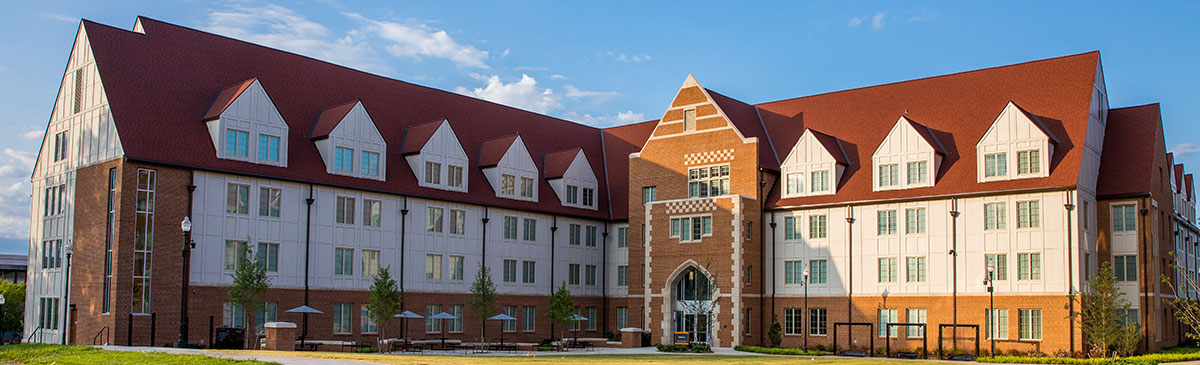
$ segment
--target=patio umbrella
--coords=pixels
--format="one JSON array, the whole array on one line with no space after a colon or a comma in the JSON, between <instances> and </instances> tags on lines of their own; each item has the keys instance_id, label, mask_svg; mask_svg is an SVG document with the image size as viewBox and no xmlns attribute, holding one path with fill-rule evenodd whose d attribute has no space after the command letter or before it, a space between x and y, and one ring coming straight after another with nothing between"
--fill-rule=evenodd
<instances>
[{"instance_id":1,"label":"patio umbrella","mask_svg":"<svg viewBox=\"0 0 1200 365\"><path fill-rule=\"evenodd\" d=\"M445 325L445 321L443 320L450 319L456 319L457 317L451 314L444 312L440 312L440 313L433 315L429 318L433 319L442 320L442 325L441 331L443 336L442 339L442 348L445 349L445 339L446 341L445 332L446 332Z\"/></svg>"},{"instance_id":2,"label":"patio umbrella","mask_svg":"<svg viewBox=\"0 0 1200 365\"><path fill-rule=\"evenodd\" d=\"M300 313L304 315L304 330L300 338L301 342L301 348L303 348L307 333L307 314L323 314L323 312L311 307L304 305L285 311L288 313Z\"/></svg>"},{"instance_id":3,"label":"patio umbrella","mask_svg":"<svg viewBox=\"0 0 1200 365\"><path fill-rule=\"evenodd\" d=\"M502 313L495 316L488 318L488 320L496 320L503 321L512 320L516 320L516 318L515 318L503 313ZM503 326L500 335L500 345L503 345Z\"/></svg>"},{"instance_id":4,"label":"patio umbrella","mask_svg":"<svg viewBox=\"0 0 1200 365\"><path fill-rule=\"evenodd\" d=\"M419 319L424 317L420 315L410 311L405 311L394 316L394 317L402 319L402 337L406 338L406 319L410 318Z\"/></svg>"},{"instance_id":5,"label":"patio umbrella","mask_svg":"<svg viewBox=\"0 0 1200 365\"><path fill-rule=\"evenodd\" d=\"M571 318L572 321L586 321L589 319L578 314L574 314ZM578 342L578 337L579 327L577 324L577 328L575 331L575 341Z\"/></svg>"}]
</instances>

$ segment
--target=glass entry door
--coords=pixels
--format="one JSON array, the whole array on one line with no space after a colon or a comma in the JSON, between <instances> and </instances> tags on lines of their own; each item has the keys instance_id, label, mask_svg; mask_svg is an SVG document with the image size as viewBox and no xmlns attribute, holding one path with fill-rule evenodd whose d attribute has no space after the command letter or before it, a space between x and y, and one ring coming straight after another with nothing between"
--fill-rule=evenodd
<instances>
[{"instance_id":1,"label":"glass entry door","mask_svg":"<svg viewBox=\"0 0 1200 365\"><path fill-rule=\"evenodd\" d=\"M709 325L707 315L701 314L687 313L683 311L676 310L674 313L674 324L675 332L688 332L691 342L700 343L708 343L708 331Z\"/></svg>"}]
</instances>

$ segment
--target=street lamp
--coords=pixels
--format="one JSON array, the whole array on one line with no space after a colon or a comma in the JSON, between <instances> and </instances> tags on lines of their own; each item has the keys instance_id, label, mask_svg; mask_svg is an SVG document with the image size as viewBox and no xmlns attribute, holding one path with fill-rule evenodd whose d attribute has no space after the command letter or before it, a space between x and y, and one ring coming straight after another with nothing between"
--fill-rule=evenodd
<instances>
[{"instance_id":1,"label":"street lamp","mask_svg":"<svg viewBox=\"0 0 1200 365\"><path fill-rule=\"evenodd\" d=\"M183 261L181 279L181 290L180 319L179 336L175 344L176 348L186 347L188 343L188 322L187 307L190 277L189 279L190 250L194 245L191 239L191 235L192 223L186 215L180 225L183 236L183 244L182 259Z\"/></svg>"},{"instance_id":2,"label":"street lamp","mask_svg":"<svg viewBox=\"0 0 1200 365\"><path fill-rule=\"evenodd\" d=\"M810 324L812 319L807 317L811 316L808 306L808 289L811 261L806 264L803 273L804 299L804 313L801 318L808 318L809 322ZM807 324L802 324L801 328L807 329L804 332L804 348L805 352L809 351L807 342L810 331Z\"/></svg>"},{"instance_id":3,"label":"street lamp","mask_svg":"<svg viewBox=\"0 0 1200 365\"><path fill-rule=\"evenodd\" d=\"M996 267L996 263L990 260L987 264L987 274L983 284L987 286L987 290L989 294L989 309L987 318L988 324L988 335L991 345L990 356L994 358L995 356L995 336L994 329L996 325L995 321L994 302L994 278Z\"/></svg>"},{"instance_id":4,"label":"street lamp","mask_svg":"<svg viewBox=\"0 0 1200 365\"><path fill-rule=\"evenodd\" d=\"M70 278L71 262L73 251L73 242L68 240L65 247L66 261L64 284L64 296L66 304L63 317L69 319L63 324L64 331L61 337L61 345L67 345L67 338L66 334L69 326L72 326L71 319L69 315L70 301Z\"/></svg>"}]
</instances>

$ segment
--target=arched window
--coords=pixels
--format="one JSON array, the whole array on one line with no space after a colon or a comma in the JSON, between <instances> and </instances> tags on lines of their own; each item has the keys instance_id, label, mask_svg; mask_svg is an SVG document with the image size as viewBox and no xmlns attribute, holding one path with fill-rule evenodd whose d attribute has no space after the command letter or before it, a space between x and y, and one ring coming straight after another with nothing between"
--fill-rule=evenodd
<instances>
[{"instance_id":1,"label":"arched window","mask_svg":"<svg viewBox=\"0 0 1200 365\"><path fill-rule=\"evenodd\" d=\"M711 298L711 289L709 278L703 273L693 267L686 270L676 282L675 293L676 300L707 300Z\"/></svg>"}]
</instances>

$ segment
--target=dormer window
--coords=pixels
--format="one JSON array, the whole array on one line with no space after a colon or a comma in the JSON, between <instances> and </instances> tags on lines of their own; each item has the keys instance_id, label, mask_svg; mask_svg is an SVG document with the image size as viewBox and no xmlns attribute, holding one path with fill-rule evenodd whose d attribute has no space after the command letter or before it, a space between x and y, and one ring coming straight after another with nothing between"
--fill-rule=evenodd
<instances>
[{"instance_id":1,"label":"dormer window","mask_svg":"<svg viewBox=\"0 0 1200 365\"><path fill-rule=\"evenodd\" d=\"M830 190L829 179L829 170L822 170L820 171L813 171L811 180L811 192L824 192Z\"/></svg>"},{"instance_id":2,"label":"dormer window","mask_svg":"<svg viewBox=\"0 0 1200 365\"><path fill-rule=\"evenodd\" d=\"M545 178L564 206L594 210L596 209L595 192L599 184L592 166L583 150L578 147L566 150L550 153L544 157L545 165Z\"/></svg>"},{"instance_id":3,"label":"dormer window","mask_svg":"<svg viewBox=\"0 0 1200 365\"><path fill-rule=\"evenodd\" d=\"M334 164L334 169L340 171L353 173L354 169L354 150L349 148L341 147L336 147L336 150Z\"/></svg>"},{"instance_id":4,"label":"dormer window","mask_svg":"<svg viewBox=\"0 0 1200 365\"><path fill-rule=\"evenodd\" d=\"M273 136L260 133L258 143L258 158L261 160L266 160L278 162L280 159L280 138L277 136Z\"/></svg>"},{"instance_id":5,"label":"dormer window","mask_svg":"<svg viewBox=\"0 0 1200 365\"><path fill-rule=\"evenodd\" d=\"M225 149L226 155L231 156L244 157L248 157L248 146L249 132L232 129L228 129L226 133Z\"/></svg>"},{"instance_id":6,"label":"dormer window","mask_svg":"<svg viewBox=\"0 0 1200 365\"><path fill-rule=\"evenodd\" d=\"M425 164L425 183L432 184L436 185L441 183L441 163L427 161Z\"/></svg>"},{"instance_id":7,"label":"dormer window","mask_svg":"<svg viewBox=\"0 0 1200 365\"><path fill-rule=\"evenodd\" d=\"M1035 174L1040 173L1040 150L1025 150L1017 152L1018 160L1018 175Z\"/></svg>"},{"instance_id":8,"label":"dormer window","mask_svg":"<svg viewBox=\"0 0 1200 365\"><path fill-rule=\"evenodd\" d=\"M287 167L287 143L288 127L257 79L250 79L220 90L213 100L210 107L202 119L207 125L218 158L261 164ZM252 156L249 151L256 151Z\"/></svg>"},{"instance_id":9,"label":"dormer window","mask_svg":"<svg viewBox=\"0 0 1200 365\"><path fill-rule=\"evenodd\" d=\"M463 175L463 167L454 165L448 165L447 170L447 185L451 187L460 188L462 187Z\"/></svg>"},{"instance_id":10,"label":"dormer window","mask_svg":"<svg viewBox=\"0 0 1200 365\"><path fill-rule=\"evenodd\" d=\"M594 198L595 193L594 189L588 188L583 188L582 191L583 193L582 198L584 206L591 207L595 205L595 196Z\"/></svg>"},{"instance_id":11,"label":"dormer window","mask_svg":"<svg viewBox=\"0 0 1200 365\"><path fill-rule=\"evenodd\" d=\"M568 204L578 204L578 187L571 185L567 185L566 190L566 200Z\"/></svg>"},{"instance_id":12,"label":"dormer window","mask_svg":"<svg viewBox=\"0 0 1200 365\"><path fill-rule=\"evenodd\" d=\"M689 197L703 197L724 195L729 193L729 164L694 168L689 169Z\"/></svg>"},{"instance_id":13,"label":"dormer window","mask_svg":"<svg viewBox=\"0 0 1200 365\"><path fill-rule=\"evenodd\" d=\"M527 177L521 177L521 197L531 198L533 197L534 185L534 179Z\"/></svg>"},{"instance_id":14,"label":"dormer window","mask_svg":"<svg viewBox=\"0 0 1200 365\"><path fill-rule=\"evenodd\" d=\"M1007 153L994 153L992 154L986 154L984 160L985 177L990 177L1007 176Z\"/></svg>"},{"instance_id":15,"label":"dormer window","mask_svg":"<svg viewBox=\"0 0 1200 365\"><path fill-rule=\"evenodd\" d=\"M880 187L895 186L899 185L899 164L887 164L879 166L879 183Z\"/></svg>"},{"instance_id":16,"label":"dormer window","mask_svg":"<svg viewBox=\"0 0 1200 365\"><path fill-rule=\"evenodd\" d=\"M380 154L375 152L362 151L361 172L364 175L379 176L379 160Z\"/></svg>"},{"instance_id":17,"label":"dormer window","mask_svg":"<svg viewBox=\"0 0 1200 365\"><path fill-rule=\"evenodd\" d=\"M928 182L928 161L917 161L913 162L909 162L907 166L908 182L910 184L919 184Z\"/></svg>"},{"instance_id":18,"label":"dormer window","mask_svg":"<svg viewBox=\"0 0 1200 365\"><path fill-rule=\"evenodd\" d=\"M805 187L804 180L804 173L788 173L787 176L787 194L797 194L802 193Z\"/></svg>"},{"instance_id":19,"label":"dormer window","mask_svg":"<svg viewBox=\"0 0 1200 365\"><path fill-rule=\"evenodd\" d=\"M501 194L506 195L515 195L515 176L506 174L501 176Z\"/></svg>"}]
</instances>

